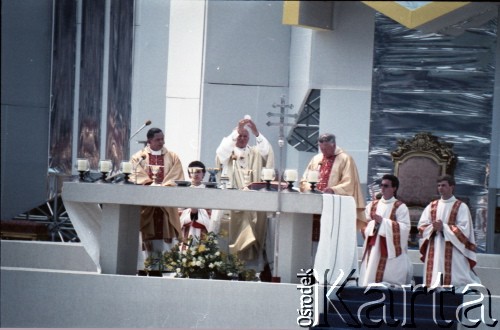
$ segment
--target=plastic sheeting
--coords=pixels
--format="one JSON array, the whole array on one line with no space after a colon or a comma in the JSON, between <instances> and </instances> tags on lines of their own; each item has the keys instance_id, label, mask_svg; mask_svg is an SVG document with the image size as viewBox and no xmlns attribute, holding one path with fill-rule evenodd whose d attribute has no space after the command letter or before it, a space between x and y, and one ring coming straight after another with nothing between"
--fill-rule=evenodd
<instances>
[{"instance_id":1,"label":"plastic sheeting","mask_svg":"<svg viewBox=\"0 0 500 330\"><path fill-rule=\"evenodd\" d=\"M380 177L385 174L393 173L394 167L390 153L397 149L397 140L411 138L418 132L430 132L441 140L453 144L453 151L459 157L454 175L457 182L456 196L468 196L475 228L476 240L478 251L485 251L487 222L487 188L492 126L493 96L497 32L497 17L478 27L464 29L462 34L455 36L448 36L437 33L425 34L416 30L408 29L383 15L377 14L375 26L375 35L369 159L368 185L370 195L377 190Z\"/></svg>"}]
</instances>

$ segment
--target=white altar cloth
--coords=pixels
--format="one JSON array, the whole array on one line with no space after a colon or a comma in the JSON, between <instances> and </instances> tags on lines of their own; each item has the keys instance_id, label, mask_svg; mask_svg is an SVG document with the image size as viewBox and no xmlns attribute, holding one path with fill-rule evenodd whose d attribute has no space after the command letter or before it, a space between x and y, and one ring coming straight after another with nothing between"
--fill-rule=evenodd
<instances>
[{"instance_id":1,"label":"white altar cloth","mask_svg":"<svg viewBox=\"0 0 500 330\"><path fill-rule=\"evenodd\" d=\"M317 273L319 282L323 284L325 271L329 269L326 279L329 285L333 285L335 281L339 276L342 270L343 276L342 282L354 268L356 272L352 275L356 277L357 271L357 265L358 255L356 229L356 208L354 198L347 198L337 195L323 194L323 208L320 223L320 236L314 264L314 268Z\"/></svg>"}]
</instances>

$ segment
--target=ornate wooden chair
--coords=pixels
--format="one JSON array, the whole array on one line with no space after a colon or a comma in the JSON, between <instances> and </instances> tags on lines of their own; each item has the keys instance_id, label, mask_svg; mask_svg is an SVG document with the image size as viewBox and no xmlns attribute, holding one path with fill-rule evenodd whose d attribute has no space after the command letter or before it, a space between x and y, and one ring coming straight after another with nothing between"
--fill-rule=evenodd
<instances>
[{"instance_id":1,"label":"ornate wooden chair","mask_svg":"<svg viewBox=\"0 0 500 330\"><path fill-rule=\"evenodd\" d=\"M394 164L394 172L400 181L400 185L397 194L398 199L402 200L409 208L412 227L410 234L409 243L409 247L418 247L418 234L417 225L423 210L433 199L440 198L437 193L436 182L437 178L442 175L447 174L453 175L456 166L457 158L452 149L453 144L445 142L440 142L437 137L428 132L422 132L417 134L412 138L399 140L397 149L391 153Z\"/></svg>"}]
</instances>

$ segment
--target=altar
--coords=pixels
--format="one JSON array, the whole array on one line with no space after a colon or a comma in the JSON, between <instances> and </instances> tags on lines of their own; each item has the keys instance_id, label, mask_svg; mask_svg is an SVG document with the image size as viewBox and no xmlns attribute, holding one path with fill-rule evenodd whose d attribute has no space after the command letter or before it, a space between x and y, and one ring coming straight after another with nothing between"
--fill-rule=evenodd
<instances>
[{"instance_id":1,"label":"altar","mask_svg":"<svg viewBox=\"0 0 500 330\"><path fill-rule=\"evenodd\" d=\"M353 223L348 230L355 243L355 209L353 197L304 193L288 193L272 191L250 191L208 188L204 189L193 189L185 187L144 186L129 184L116 184L65 182L62 191L62 197L71 220L85 248L96 264L99 271L105 274L135 275L137 271L137 260L139 240L139 223L141 206L156 206L191 207L211 209L260 211L278 213L277 229L279 241L275 243L275 261L279 260L276 271L282 282L297 283L297 274L302 269L313 268L313 262L311 254L312 246L312 214L318 214L331 213L335 209L336 217L332 220L338 223Z\"/></svg>"}]
</instances>

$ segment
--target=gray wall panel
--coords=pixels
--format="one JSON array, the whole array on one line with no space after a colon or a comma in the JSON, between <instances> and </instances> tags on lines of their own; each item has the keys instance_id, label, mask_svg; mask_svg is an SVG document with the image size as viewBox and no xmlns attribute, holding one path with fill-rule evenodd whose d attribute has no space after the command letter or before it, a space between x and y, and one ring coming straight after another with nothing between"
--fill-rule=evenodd
<instances>
[{"instance_id":1,"label":"gray wall panel","mask_svg":"<svg viewBox=\"0 0 500 330\"><path fill-rule=\"evenodd\" d=\"M1 49L1 105L1 219L7 219L37 206L46 199L46 180L48 165L48 134L51 48L52 0L27 0L25 1L2 1L1 24L2 32Z\"/></svg>"},{"instance_id":2,"label":"gray wall panel","mask_svg":"<svg viewBox=\"0 0 500 330\"><path fill-rule=\"evenodd\" d=\"M144 146L136 142L146 139L147 128L156 127L164 128L165 122L166 94L166 87L168 55L170 8L170 0L136 0L134 18L135 22L133 50L133 65L131 98L132 106L130 130L131 135L149 119L153 123L130 141L130 154L134 153Z\"/></svg>"},{"instance_id":3,"label":"gray wall panel","mask_svg":"<svg viewBox=\"0 0 500 330\"><path fill-rule=\"evenodd\" d=\"M48 108L43 111L39 108L16 106L2 106L1 112L2 150L1 183L1 220L7 220L21 213L43 204L47 198L47 183L48 160L47 156L48 144Z\"/></svg>"},{"instance_id":4,"label":"gray wall panel","mask_svg":"<svg viewBox=\"0 0 500 330\"><path fill-rule=\"evenodd\" d=\"M328 32L313 32L313 39L311 69L311 80L312 88L332 88L345 90L356 89L371 89L371 73L373 55L374 29L374 18L372 9L358 1L347 1L345 2L336 2L334 9L334 31Z\"/></svg>"},{"instance_id":5,"label":"gray wall panel","mask_svg":"<svg viewBox=\"0 0 500 330\"><path fill-rule=\"evenodd\" d=\"M52 24L52 0L26 0L22 1L6 0L2 2L1 28L2 32L1 45L2 50L1 63L2 76L1 93L2 104L30 106L48 108L48 102L50 83L50 59Z\"/></svg>"},{"instance_id":6,"label":"gray wall panel","mask_svg":"<svg viewBox=\"0 0 500 330\"><path fill-rule=\"evenodd\" d=\"M214 83L251 85L288 86L289 53L290 47L290 27L281 23L283 3L282 1L208 1L208 16L205 73L205 82Z\"/></svg>"}]
</instances>

